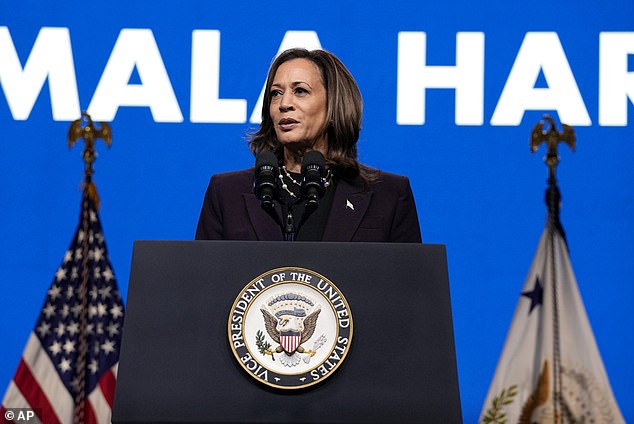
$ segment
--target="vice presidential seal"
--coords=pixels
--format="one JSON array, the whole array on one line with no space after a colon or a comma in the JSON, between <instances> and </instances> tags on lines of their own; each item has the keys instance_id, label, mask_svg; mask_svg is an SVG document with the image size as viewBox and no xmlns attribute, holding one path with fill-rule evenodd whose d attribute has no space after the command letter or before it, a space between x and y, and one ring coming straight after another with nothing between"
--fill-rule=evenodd
<instances>
[{"instance_id":1,"label":"vice presidential seal","mask_svg":"<svg viewBox=\"0 0 634 424\"><path fill-rule=\"evenodd\" d=\"M228 324L229 343L238 362L252 377L267 385L283 389L295 389L310 386L326 379L340 366L348 352L352 338L353 324L349 305L340 290L324 276L308 269L293 267L286 267L268 271L249 282L238 295L231 309Z\"/></svg>"}]
</instances>

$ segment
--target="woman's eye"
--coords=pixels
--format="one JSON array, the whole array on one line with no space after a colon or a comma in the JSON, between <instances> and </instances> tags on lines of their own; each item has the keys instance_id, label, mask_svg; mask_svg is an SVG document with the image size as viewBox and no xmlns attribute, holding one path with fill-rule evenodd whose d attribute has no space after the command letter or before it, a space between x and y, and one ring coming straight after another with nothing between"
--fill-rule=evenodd
<instances>
[{"instance_id":1,"label":"woman's eye","mask_svg":"<svg viewBox=\"0 0 634 424\"><path fill-rule=\"evenodd\" d=\"M296 87L295 90L295 94L299 95L303 95L308 93L308 90L304 88L300 87Z\"/></svg>"},{"instance_id":2,"label":"woman's eye","mask_svg":"<svg viewBox=\"0 0 634 424\"><path fill-rule=\"evenodd\" d=\"M271 94L270 92L272 98L276 97L282 94L281 91L282 90L273 90L272 92L271 90Z\"/></svg>"}]
</instances>

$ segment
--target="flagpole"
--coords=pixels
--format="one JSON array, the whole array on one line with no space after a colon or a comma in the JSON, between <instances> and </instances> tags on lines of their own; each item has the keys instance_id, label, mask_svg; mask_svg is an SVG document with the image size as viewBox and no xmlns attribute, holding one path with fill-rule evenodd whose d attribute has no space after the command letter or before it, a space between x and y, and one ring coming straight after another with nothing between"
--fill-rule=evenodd
<instances>
[{"instance_id":1,"label":"flagpole","mask_svg":"<svg viewBox=\"0 0 634 424\"><path fill-rule=\"evenodd\" d=\"M95 209L99 210L99 199L95 183L91 180L94 173L93 164L97 157L97 154L94 147L96 139L102 138L109 148L111 144L111 129L107 123L101 122L101 128L96 128L90 116L86 112L82 112L82 117L71 123L68 134L68 147L72 147L78 139L84 139L84 149L82 155L85 165L83 187L83 191L80 241L81 245L82 268L81 279L78 292L78 302L80 306L78 352L74 382L74 386L76 390L74 401L75 406L73 417L74 424L80 424L86 422L86 376L88 345L87 341L88 335L88 310L89 306L88 287L90 280L89 254L90 248L90 208L89 202L93 201Z\"/></svg>"},{"instance_id":2,"label":"flagpole","mask_svg":"<svg viewBox=\"0 0 634 424\"><path fill-rule=\"evenodd\" d=\"M480 416L481 424L524 423L542 423L557 424L577 422L625 423L611 389L573 271L566 241L559 214L561 198L557 180L558 144L564 141L574 152L576 135L571 127L564 125L561 132L557 131L554 120L544 115L544 120L535 125L530 137L531 152L535 152L543 142L547 144L546 163L549 169L545 199L548 214L544 229L524 284L503 349Z\"/></svg>"},{"instance_id":3,"label":"flagpole","mask_svg":"<svg viewBox=\"0 0 634 424\"><path fill-rule=\"evenodd\" d=\"M547 154L544 159L549 169L548 186L545 197L548 210L548 241L550 260L550 268L552 285L553 335L553 403L555 424L562 423L562 384L560 322L557 274L555 252L555 235L558 231L565 241L565 236L559 218L559 212L561 196L557 183L556 169L560 160L558 153L558 143L566 142L574 152L575 145L575 134L572 127L562 124L563 132L559 132L556 128L554 120L549 115L544 115L544 119L550 124L548 131L543 131L544 121L539 122L533 129L530 142L531 152L534 153L542 142L546 142L548 146Z\"/></svg>"}]
</instances>

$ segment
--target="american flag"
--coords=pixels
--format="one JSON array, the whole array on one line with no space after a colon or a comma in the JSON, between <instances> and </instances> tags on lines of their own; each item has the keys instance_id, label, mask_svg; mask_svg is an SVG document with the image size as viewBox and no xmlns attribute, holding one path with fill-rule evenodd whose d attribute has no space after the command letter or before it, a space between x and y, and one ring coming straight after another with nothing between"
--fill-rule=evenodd
<instances>
[{"instance_id":1,"label":"american flag","mask_svg":"<svg viewBox=\"0 0 634 424\"><path fill-rule=\"evenodd\" d=\"M113 404L122 328L124 317L124 308L107 252L101 225L94 201L86 190L83 195L79 226L48 291L44 304L34 329L31 333L14 377L7 390L0 409L0 417L6 418L5 412L18 408L28 408L34 411L42 423L109 423Z\"/></svg>"}]
</instances>

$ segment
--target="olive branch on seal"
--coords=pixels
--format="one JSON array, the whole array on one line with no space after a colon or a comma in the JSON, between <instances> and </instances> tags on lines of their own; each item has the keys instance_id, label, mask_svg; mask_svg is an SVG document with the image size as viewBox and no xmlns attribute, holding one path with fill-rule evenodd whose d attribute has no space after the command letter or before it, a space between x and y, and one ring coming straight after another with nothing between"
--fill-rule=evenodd
<instances>
[{"instance_id":1,"label":"olive branch on seal","mask_svg":"<svg viewBox=\"0 0 634 424\"><path fill-rule=\"evenodd\" d=\"M488 409L482 420L482 424L506 424L506 412L504 412L503 406L513 403L513 399L517 394L517 385L513 385L505 389L503 389L497 397L493 398L491 408Z\"/></svg>"},{"instance_id":2,"label":"olive branch on seal","mask_svg":"<svg viewBox=\"0 0 634 424\"><path fill-rule=\"evenodd\" d=\"M259 351L262 355L270 354L271 355L273 360L275 360L270 349L271 345L270 343L265 341L265 337L263 332L259 329L256 334L256 345Z\"/></svg>"}]
</instances>

